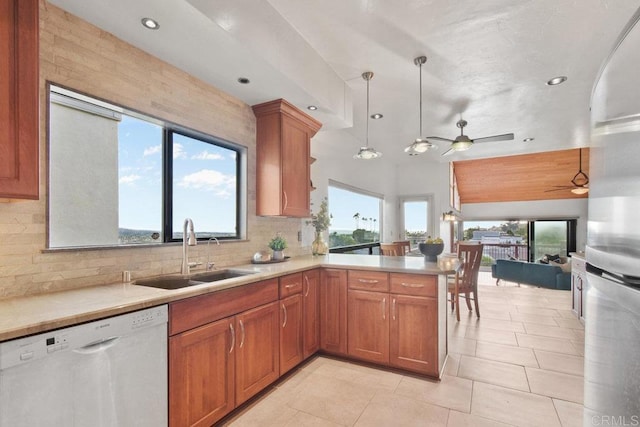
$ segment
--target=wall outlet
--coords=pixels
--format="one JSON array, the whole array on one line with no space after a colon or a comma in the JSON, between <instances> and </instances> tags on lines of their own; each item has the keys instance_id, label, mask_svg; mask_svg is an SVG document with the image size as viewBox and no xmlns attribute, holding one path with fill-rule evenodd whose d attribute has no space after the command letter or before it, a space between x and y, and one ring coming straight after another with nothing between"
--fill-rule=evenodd
<instances>
[{"instance_id":1,"label":"wall outlet","mask_svg":"<svg viewBox=\"0 0 640 427\"><path fill-rule=\"evenodd\" d=\"M297 234L297 238L298 242L302 242L302 231L298 231Z\"/></svg>"}]
</instances>

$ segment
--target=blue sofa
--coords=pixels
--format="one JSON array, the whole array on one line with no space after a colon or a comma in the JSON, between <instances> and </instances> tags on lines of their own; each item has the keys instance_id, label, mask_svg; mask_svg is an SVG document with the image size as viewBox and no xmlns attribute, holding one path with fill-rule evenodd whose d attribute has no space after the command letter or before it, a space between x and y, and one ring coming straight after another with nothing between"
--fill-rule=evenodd
<instances>
[{"instance_id":1,"label":"blue sofa","mask_svg":"<svg viewBox=\"0 0 640 427\"><path fill-rule=\"evenodd\" d=\"M496 284L502 279L513 282L555 289L567 290L571 290L571 273L562 271L560 267L547 264L523 262L523 261L499 259L492 266L492 277L497 279Z\"/></svg>"}]
</instances>

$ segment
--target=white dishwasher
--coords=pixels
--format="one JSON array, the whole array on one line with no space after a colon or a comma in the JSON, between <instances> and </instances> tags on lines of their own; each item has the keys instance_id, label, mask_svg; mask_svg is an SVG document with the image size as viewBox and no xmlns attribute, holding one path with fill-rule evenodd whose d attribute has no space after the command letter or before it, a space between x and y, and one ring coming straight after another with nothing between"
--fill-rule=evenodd
<instances>
[{"instance_id":1,"label":"white dishwasher","mask_svg":"<svg viewBox=\"0 0 640 427\"><path fill-rule=\"evenodd\" d=\"M163 305L110 318L0 343L0 427L42 426L79 427L97 426L104 427L158 427L168 425L167 376L167 306Z\"/></svg>"}]
</instances>

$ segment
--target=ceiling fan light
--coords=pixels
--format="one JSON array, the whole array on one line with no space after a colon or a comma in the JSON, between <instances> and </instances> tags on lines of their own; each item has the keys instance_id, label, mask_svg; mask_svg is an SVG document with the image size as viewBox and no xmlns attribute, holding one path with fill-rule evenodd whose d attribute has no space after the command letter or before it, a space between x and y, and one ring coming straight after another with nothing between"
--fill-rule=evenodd
<instances>
[{"instance_id":1,"label":"ceiling fan light","mask_svg":"<svg viewBox=\"0 0 640 427\"><path fill-rule=\"evenodd\" d=\"M472 145L473 143L470 141L454 141L451 145L451 149L455 151L465 151L469 149Z\"/></svg>"},{"instance_id":2,"label":"ceiling fan light","mask_svg":"<svg viewBox=\"0 0 640 427\"><path fill-rule=\"evenodd\" d=\"M574 188L570 191L574 194L581 195L588 193L589 189L586 187L581 187L577 188Z\"/></svg>"},{"instance_id":3,"label":"ceiling fan light","mask_svg":"<svg viewBox=\"0 0 640 427\"><path fill-rule=\"evenodd\" d=\"M416 140L404 149L405 153L406 153L412 156L422 154L426 152L431 149L437 149L437 146L426 139L422 138L417 138Z\"/></svg>"},{"instance_id":4,"label":"ceiling fan light","mask_svg":"<svg viewBox=\"0 0 640 427\"><path fill-rule=\"evenodd\" d=\"M361 147L357 154L353 156L354 159L369 160L378 158L382 157L382 153L378 152L374 148L370 147Z\"/></svg>"}]
</instances>

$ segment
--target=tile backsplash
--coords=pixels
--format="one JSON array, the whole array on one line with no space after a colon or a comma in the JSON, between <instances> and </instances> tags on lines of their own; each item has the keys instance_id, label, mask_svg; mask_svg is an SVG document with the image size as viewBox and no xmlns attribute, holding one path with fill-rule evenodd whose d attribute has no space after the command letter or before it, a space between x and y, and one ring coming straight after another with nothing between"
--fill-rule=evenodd
<instances>
[{"instance_id":1,"label":"tile backsplash","mask_svg":"<svg viewBox=\"0 0 640 427\"><path fill-rule=\"evenodd\" d=\"M133 279L166 273L179 272L182 256L181 244L172 244L155 247L60 251L46 251L47 231L47 205L48 171L46 82L48 81L240 144L248 147L248 239L240 242L223 242L220 246L212 244L210 248L213 260L218 268L250 261L252 254L259 250L267 250L267 243L278 231L290 242L286 254L294 256L311 253L310 247L298 242L298 234L305 226L305 220L290 218L256 217L255 212L255 118L249 105L130 45L45 1L40 1L40 201L14 201L0 200L0 298L6 298L122 281L122 271L130 271ZM190 260L207 264L207 244L202 243L190 249Z\"/></svg>"}]
</instances>

